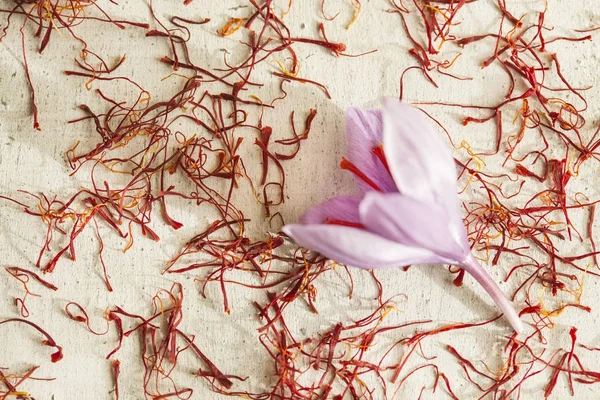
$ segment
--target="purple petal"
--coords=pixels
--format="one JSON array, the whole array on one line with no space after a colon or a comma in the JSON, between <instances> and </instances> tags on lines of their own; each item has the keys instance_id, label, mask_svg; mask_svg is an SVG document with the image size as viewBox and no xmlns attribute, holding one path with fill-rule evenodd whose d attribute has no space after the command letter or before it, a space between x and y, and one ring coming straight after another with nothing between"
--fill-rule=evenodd
<instances>
[{"instance_id":1,"label":"purple petal","mask_svg":"<svg viewBox=\"0 0 600 400\"><path fill-rule=\"evenodd\" d=\"M340 221L344 221L352 223L360 223L360 219L358 209L361 199L356 197L344 196L339 196L328 200L321 204L310 209L300 217L300 222L303 224L324 224L327 218Z\"/></svg>"},{"instance_id":2,"label":"purple petal","mask_svg":"<svg viewBox=\"0 0 600 400\"><path fill-rule=\"evenodd\" d=\"M427 250L398 244L378 236L365 230L347 227L331 225L285 225L282 230L302 246L318 252L327 257L338 262L353 266L367 269L397 267L414 264L433 263L440 263L439 257Z\"/></svg>"},{"instance_id":3,"label":"purple petal","mask_svg":"<svg viewBox=\"0 0 600 400\"><path fill-rule=\"evenodd\" d=\"M456 179L456 167L449 149L431 126L422 112L415 108L394 100L386 99L383 116L384 122L384 151L394 180L400 192L406 196L432 204L441 204L451 203L452 208L457 208Z\"/></svg>"},{"instance_id":4,"label":"purple petal","mask_svg":"<svg viewBox=\"0 0 600 400\"><path fill-rule=\"evenodd\" d=\"M470 253L470 245L467 236L467 232L462 218L460 215L458 205L458 201L454 202L448 201L445 205L448 216L448 226L449 232L455 242L459 244L461 248Z\"/></svg>"},{"instance_id":5,"label":"purple petal","mask_svg":"<svg viewBox=\"0 0 600 400\"><path fill-rule=\"evenodd\" d=\"M383 142L383 123L381 110L371 109L349 108L346 113L347 156L349 161L353 164L366 175L384 192L396 192L397 188L389 172L377 156L373 153L373 149L379 147ZM363 181L357 178L357 184L363 192L374 191L372 187Z\"/></svg>"},{"instance_id":6,"label":"purple petal","mask_svg":"<svg viewBox=\"0 0 600 400\"><path fill-rule=\"evenodd\" d=\"M449 220L448 215L444 209L436 205L428 204L401 194L385 194L372 192L367 193L359 208L361 221L369 230L389 240L401 243L405 245L428 249L446 260L445 262L455 264L465 259L470 253L468 249L464 249L461 245L455 241L449 230Z\"/></svg>"}]
</instances>

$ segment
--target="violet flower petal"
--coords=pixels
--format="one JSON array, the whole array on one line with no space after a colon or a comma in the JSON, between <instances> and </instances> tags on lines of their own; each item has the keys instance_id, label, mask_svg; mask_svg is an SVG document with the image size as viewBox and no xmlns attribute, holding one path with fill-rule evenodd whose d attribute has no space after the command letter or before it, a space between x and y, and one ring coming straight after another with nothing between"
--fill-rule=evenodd
<instances>
[{"instance_id":1,"label":"violet flower petal","mask_svg":"<svg viewBox=\"0 0 600 400\"><path fill-rule=\"evenodd\" d=\"M465 259L470 252L469 248L465 249L448 234L449 219L445 210L439 206L425 203L401 194L386 194L371 192L366 194L359 207L361 222L371 231L378 234L387 239L410 246L425 248L446 259L448 264L456 264Z\"/></svg>"},{"instance_id":2,"label":"violet flower petal","mask_svg":"<svg viewBox=\"0 0 600 400\"><path fill-rule=\"evenodd\" d=\"M464 226L458 211L458 197L456 191L456 167L449 149L430 126L424 115L417 109L394 100L386 100L384 111L384 148L388 161L389 168L400 193L426 204L439 206L446 211L445 229L440 231L449 234L453 241L462 248L465 258L458 260L460 265L476 279L491 296L516 331L521 333L523 326L518 315L508 300L483 268L475 259L471 253Z\"/></svg>"},{"instance_id":3,"label":"violet flower petal","mask_svg":"<svg viewBox=\"0 0 600 400\"><path fill-rule=\"evenodd\" d=\"M362 229L332 225L286 225L281 229L297 243L305 247L318 252L327 257L338 262L366 269L398 267L414 264L421 264L440 263L440 258L428 250L403 245L393 242Z\"/></svg>"},{"instance_id":4,"label":"violet flower petal","mask_svg":"<svg viewBox=\"0 0 600 400\"><path fill-rule=\"evenodd\" d=\"M327 218L354 223L360 223L359 212L358 210L361 199L356 197L344 196L339 196L330 199L319 205L311 208L300 217L300 222L303 224L323 224Z\"/></svg>"},{"instance_id":5,"label":"violet flower petal","mask_svg":"<svg viewBox=\"0 0 600 400\"><path fill-rule=\"evenodd\" d=\"M384 113L384 149L393 178L402 194L432 204L438 204L445 209L449 219L448 230L452 237L465 251L470 248L462 219L459 213L459 206L456 183L457 178L455 162L448 147L438 135L422 112L413 107L391 99L386 99Z\"/></svg>"},{"instance_id":6,"label":"violet flower petal","mask_svg":"<svg viewBox=\"0 0 600 400\"><path fill-rule=\"evenodd\" d=\"M459 244L461 248L465 250L468 253L470 253L470 245L467 237L467 233L465 227L462 217L460 216L458 202L456 200L456 204L453 208L449 200L447 204L448 210L448 230L451 236L455 242Z\"/></svg>"},{"instance_id":7,"label":"violet flower petal","mask_svg":"<svg viewBox=\"0 0 600 400\"><path fill-rule=\"evenodd\" d=\"M449 149L430 125L422 112L415 108L395 100L386 99L383 115L384 123L384 150L393 179L402 194L427 203L443 205L449 208L456 208L456 168L454 160Z\"/></svg>"},{"instance_id":8,"label":"violet flower petal","mask_svg":"<svg viewBox=\"0 0 600 400\"><path fill-rule=\"evenodd\" d=\"M348 160L352 163L365 174L384 192L396 192L397 188L392 178L386 168L372 150L383 143L383 128L382 111L377 109L371 109L349 108L346 112L346 120L347 154ZM357 184L362 192L367 192L375 190L372 187L359 179L356 179Z\"/></svg>"},{"instance_id":9,"label":"violet flower petal","mask_svg":"<svg viewBox=\"0 0 600 400\"><path fill-rule=\"evenodd\" d=\"M386 193L375 192L366 182L358 181L359 186L366 194L364 200L350 197L337 197L310 210L301 218L306 225L287 225L281 229L299 244L344 264L368 269L405 266L412 264L430 264L449 263L459 265L472 275L491 296L516 331L521 333L523 325L510 302L471 253L466 231L460 215L456 190L456 168L450 151L418 110L398 102L387 100L383 111L350 109L347 118L349 161ZM372 150L381 144L383 131L383 146L391 176L384 164ZM328 218L349 223L362 223L361 228L332 224L320 224Z\"/></svg>"}]
</instances>

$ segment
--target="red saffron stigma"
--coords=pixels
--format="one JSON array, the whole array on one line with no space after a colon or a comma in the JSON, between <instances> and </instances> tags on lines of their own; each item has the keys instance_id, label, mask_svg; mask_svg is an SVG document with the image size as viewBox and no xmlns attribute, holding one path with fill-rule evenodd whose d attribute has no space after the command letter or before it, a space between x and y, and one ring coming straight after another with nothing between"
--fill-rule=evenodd
<instances>
[{"instance_id":1,"label":"red saffron stigma","mask_svg":"<svg viewBox=\"0 0 600 400\"><path fill-rule=\"evenodd\" d=\"M361 171L352 163L345 158L343 156L339 166L344 170L348 170L360 179L377 191L382 192L382 190L368 177Z\"/></svg>"},{"instance_id":2,"label":"red saffron stigma","mask_svg":"<svg viewBox=\"0 0 600 400\"><path fill-rule=\"evenodd\" d=\"M391 177L391 172L384 153L383 148L383 144L380 144L372 149L372 153L375 154L382 164L386 169L390 175Z\"/></svg>"},{"instance_id":3,"label":"red saffron stigma","mask_svg":"<svg viewBox=\"0 0 600 400\"><path fill-rule=\"evenodd\" d=\"M342 220L334 219L328 217L324 220L325 224L334 225L344 226L348 227L352 227L361 229L365 229L366 227L361 223L354 222Z\"/></svg>"}]
</instances>

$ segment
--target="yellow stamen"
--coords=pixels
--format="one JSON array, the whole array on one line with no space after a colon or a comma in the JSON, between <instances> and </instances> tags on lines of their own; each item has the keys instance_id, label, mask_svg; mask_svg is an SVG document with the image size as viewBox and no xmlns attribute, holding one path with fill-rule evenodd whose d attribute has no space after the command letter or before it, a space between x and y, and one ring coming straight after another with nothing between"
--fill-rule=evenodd
<instances>
[{"instance_id":1,"label":"yellow stamen","mask_svg":"<svg viewBox=\"0 0 600 400\"><path fill-rule=\"evenodd\" d=\"M359 16L362 6L360 2L360 0L351 0L351 4L354 9L354 13L352 18L350 22L347 24L346 29L348 30L357 20Z\"/></svg>"},{"instance_id":2,"label":"yellow stamen","mask_svg":"<svg viewBox=\"0 0 600 400\"><path fill-rule=\"evenodd\" d=\"M276 63L279 67L281 71L284 75L292 77L296 77L298 75L299 71L299 64L297 64L293 66L292 71L296 71L293 73L286 69L286 68L280 61L276 60L272 60L272 62Z\"/></svg>"},{"instance_id":3,"label":"yellow stamen","mask_svg":"<svg viewBox=\"0 0 600 400\"><path fill-rule=\"evenodd\" d=\"M447 11L439 9L440 8L431 5L429 4L423 3L421 4L424 8L428 8L436 12L437 13L441 14L443 18L447 21L449 20L449 17L445 14L447 14Z\"/></svg>"},{"instance_id":4,"label":"yellow stamen","mask_svg":"<svg viewBox=\"0 0 600 400\"><path fill-rule=\"evenodd\" d=\"M186 79L190 79L186 76L178 73L172 73L162 78L161 81L164 81L174 76L180 77Z\"/></svg>"},{"instance_id":5,"label":"yellow stamen","mask_svg":"<svg viewBox=\"0 0 600 400\"><path fill-rule=\"evenodd\" d=\"M287 14L291 11L292 1L294 0L289 0L288 5L288 7L286 11L282 13L281 19L283 20Z\"/></svg>"},{"instance_id":6,"label":"yellow stamen","mask_svg":"<svg viewBox=\"0 0 600 400\"><path fill-rule=\"evenodd\" d=\"M134 242L132 231L132 223L130 223L129 226L128 231L129 229L129 241L125 248L124 247L123 253L124 253L129 250L132 246Z\"/></svg>"}]
</instances>

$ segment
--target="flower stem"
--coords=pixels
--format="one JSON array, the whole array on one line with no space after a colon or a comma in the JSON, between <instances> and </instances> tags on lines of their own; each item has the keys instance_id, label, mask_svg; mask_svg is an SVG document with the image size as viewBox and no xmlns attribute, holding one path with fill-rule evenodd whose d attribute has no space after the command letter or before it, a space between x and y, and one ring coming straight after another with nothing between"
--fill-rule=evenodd
<instances>
[{"instance_id":1,"label":"flower stem","mask_svg":"<svg viewBox=\"0 0 600 400\"><path fill-rule=\"evenodd\" d=\"M511 303L477 260L471 254L461 265L471 276L473 276L490 295L494 301L503 313L513 328L517 333L521 333L524 328L522 322Z\"/></svg>"}]
</instances>

